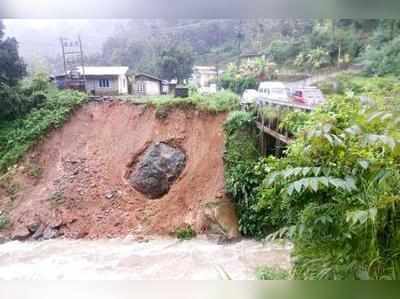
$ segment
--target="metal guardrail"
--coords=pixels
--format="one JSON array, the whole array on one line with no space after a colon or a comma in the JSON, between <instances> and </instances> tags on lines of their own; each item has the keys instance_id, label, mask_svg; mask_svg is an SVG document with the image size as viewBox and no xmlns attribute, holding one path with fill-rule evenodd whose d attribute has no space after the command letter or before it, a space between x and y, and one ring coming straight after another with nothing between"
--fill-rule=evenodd
<instances>
[{"instance_id":1,"label":"metal guardrail","mask_svg":"<svg viewBox=\"0 0 400 299\"><path fill-rule=\"evenodd\" d=\"M271 105L274 106L282 106L297 109L303 110L310 111L314 110L314 106L303 104L291 102L289 101L272 99L263 97L259 97L255 100L257 108Z\"/></svg>"}]
</instances>

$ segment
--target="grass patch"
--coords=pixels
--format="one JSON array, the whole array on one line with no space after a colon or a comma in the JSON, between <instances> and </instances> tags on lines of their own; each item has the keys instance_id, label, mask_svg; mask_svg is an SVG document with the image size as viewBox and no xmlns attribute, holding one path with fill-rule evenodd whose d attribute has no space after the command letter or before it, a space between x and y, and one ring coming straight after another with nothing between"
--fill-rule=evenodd
<instances>
[{"instance_id":1,"label":"grass patch","mask_svg":"<svg viewBox=\"0 0 400 299\"><path fill-rule=\"evenodd\" d=\"M6 172L8 168L18 162L29 149L44 135L51 129L59 127L63 124L75 108L84 102L86 98L84 94L73 91L58 91L53 89L46 92L47 100L39 107L34 109L24 116L12 121L4 121L0 123L0 173ZM35 170L34 175L38 174Z\"/></svg>"},{"instance_id":2,"label":"grass patch","mask_svg":"<svg viewBox=\"0 0 400 299\"><path fill-rule=\"evenodd\" d=\"M279 268L275 268L267 266L261 266L263 267L259 267L256 271L256 276L258 280L288 280L290 277L289 272L285 270Z\"/></svg>"},{"instance_id":3,"label":"grass patch","mask_svg":"<svg viewBox=\"0 0 400 299\"><path fill-rule=\"evenodd\" d=\"M5 215L0 215L0 230L2 230L6 228L7 228L10 223L10 222L7 216Z\"/></svg>"},{"instance_id":4,"label":"grass patch","mask_svg":"<svg viewBox=\"0 0 400 299\"><path fill-rule=\"evenodd\" d=\"M175 231L176 237L180 240L189 240L195 237L196 236L196 232L193 230L191 226L188 226L184 228L179 228Z\"/></svg>"},{"instance_id":5,"label":"grass patch","mask_svg":"<svg viewBox=\"0 0 400 299\"><path fill-rule=\"evenodd\" d=\"M231 111L239 109L239 97L235 94L229 91L221 91L214 94L206 95L202 95L195 93L186 98L176 98L172 96L168 96L148 97L142 100L148 105L155 107L157 110L169 108L195 108L196 110L210 112L215 113Z\"/></svg>"}]
</instances>

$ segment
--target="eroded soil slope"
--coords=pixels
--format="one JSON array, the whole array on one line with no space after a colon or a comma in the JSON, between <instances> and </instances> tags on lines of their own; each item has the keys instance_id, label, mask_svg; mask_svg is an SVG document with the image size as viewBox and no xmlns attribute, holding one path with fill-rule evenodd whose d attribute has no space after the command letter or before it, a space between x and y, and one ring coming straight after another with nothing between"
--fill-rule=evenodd
<instances>
[{"instance_id":1,"label":"eroded soil slope","mask_svg":"<svg viewBox=\"0 0 400 299\"><path fill-rule=\"evenodd\" d=\"M50 238L55 233L70 238L98 238L122 236L129 234L141 235L150 234L168 234L185 225L192 225L199 233L203 228L204 223L200 212L205 203L224 200L223 159L223 137L222 124L225 118L224 114L212 115L195 111L172 110L165 119L158 119L154 109L117 102L108 103L90 103L82 108L60 129L54 131L30 152L0 192L0 210L9 215L11 225L7 231L22 238L30 232L30 237L46 228ZM177 145L185 151L187 161L184 169L167 194L159 199L151 200L131 187L126 178L129 166L150 144L157 142L169 142Z\"/></svg>"}]
</instances>

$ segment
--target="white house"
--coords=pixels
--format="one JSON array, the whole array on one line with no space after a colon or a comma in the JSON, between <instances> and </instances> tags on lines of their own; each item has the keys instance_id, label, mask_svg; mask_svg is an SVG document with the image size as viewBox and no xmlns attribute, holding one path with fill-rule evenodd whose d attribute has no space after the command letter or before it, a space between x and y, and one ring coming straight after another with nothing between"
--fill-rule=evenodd
<instances>
[{"instance_id":1,"label":"white house","mask_svg":"<svg viewBox=\"0 0 400 299\"><path fill-rule=\"evenodd\" d=\"M85 66L84 68L80 67L76 68L71 74L73 76L77 76L82 79L84 74L85 80L85 91L93 95L124 95L128 94L128 72L129 68L126 66ZM62 88L68 88L70 84L69 83L65 75L61 75L55 77L58 86Z\"/></svg>"},{"instance_id":2,"label":"white house","mask_svg":"<svg viewBox=\"0 0 400 299\"><path fill-rule=\"evenodd\" d=\"M134 82L132 84L133 90L135 95L144 96L156 96L161 94L164 93L163 86L163 82L161 79L154 76L148 74L140 73L141 74L136 74L134 78Z\"/></svg>"},{"instance_id":3,"label":"white house","mask_svg":"<svg viewBox=\"0 0 400 299\"><path fill-rule=\"evenodd\" d=\"M195 85L199 88L205 87L209 87L211 83L215 83L215 82L217 78L217 71L215 66L194 66L193 69L193 81Z\"/></svg>"},{"instance_id":4,"label":"white house","mask_svg":"<svg viewBox=\"0 0 400 299\"><path fill-rule=\"evenodd\" d=\"M86 78L86 92L96 95L124 95L128 94L128 72L129 68L126 66L88 66L84 68L84 74ZM83 69L79 66L78 70L81 74Z\"/></svg>"}]
</instances>

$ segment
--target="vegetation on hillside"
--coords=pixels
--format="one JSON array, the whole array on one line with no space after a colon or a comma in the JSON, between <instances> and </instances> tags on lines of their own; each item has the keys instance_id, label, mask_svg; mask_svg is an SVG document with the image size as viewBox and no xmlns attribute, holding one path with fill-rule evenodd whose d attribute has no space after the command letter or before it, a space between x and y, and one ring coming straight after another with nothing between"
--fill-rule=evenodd
<instances>
[{"instance_id":1,"label":"vegetation on hillside","mask_svg":"<svg viewBox=\"0 0 400 299\"><path fill-rule=\"evenodd\" d=\"M4 39L4 28L3 24L0 19L0 88L7 87L11 87L16 85L20 79L22 79L25 74L26 76L26 66L21 58L18 53L18 44L15 38L8 37Z\"/></svg>"},{"instance_id":2,"label":"vegetation on hillside","mask_svg":"<svg viewBox=\"0 0 400 299\"><path fill-rule=\"evenodd\" d=\"M176 78L181 80L189 78L193 63L205 62L219 66L223 63L237 61L238 56L246 50L252 50L265 55L268 59L228 65L218 84L227 90L210 95L203 95L193 92L188 98L175 98L168 96L147 98L147 104L157 108L157 117L163 118L171 107L192 108L213 113L231 111L224 125L227 150L224 155L226 190L235 201L239 217L239 228L244 235L259 238L289 238L294 244L294 266L290 275L296 279L400 279L400 190L397 185L400 180L400 104L399 100L400 82L395 76L400 75L400 22L396 20L210 20L160 21L134 21L126 28L134 29L139 22L146 29L135 34L129 30L111 38L105 45L100 57L90 58L97 64L122 64L130 66L133 71L144 71L169 79ZM85 94L71 91L59 91L49 85L46 76L39 76L30 81L21 81L26 72L15 39L4 39L0 22L0 172L4 172L15 163L43 136L51 129L62 125L75 108L85 101ZM282 158L259 156L253 112L239 111L239 94L248 88L256 88L258 81L273 79L276 68L290 68L310 72L327 67L347 65L360 62L371 77L343 76L331 82L324 82L319 86L328 96L327 102L311 113L265 109L260 112L270 119L281 118L281 122L295 137ZM259 271L259 277L266 279L287 278L287 273L265 268ZM186 239L194 236L190 227L176 230L177 238ZM3 215L0 219L0 229L8 225L7 217ZM15 185L9 191L15 193Z\"/></svg>"},{"instance_id":3,"label":"vegetation on hillside","mask_svg":"<svg viewBox=\"0 0 400 299\"><path fill-rule=\"evenodd\" d=\"M37 141L51 129L61 126L75 108L85 101L86 98L84 94L72 91L59 91L52 89L42 91L43 99L40 104L24 115L14 120L6 121L7 120L0 121L0 172L4 172L11 166L17 162Z\"/></svg>"},{"instance_id":4,"label":"vegetation on hillside","mask_svg":"<svg viewBox=\"0 0 400 299\"><path fill-rule=\"evenodd\" d=\"M190 64L214 65L219 69L225 70L230 63L238 64L240 55L249 53L265 55L267 62L276 64L279 69L296 69L301 71L312 72L327 67L345 66L354 63L362 63L368 73L381 75L394 70L398 59L396 44L400 30L400 21L392 19L379 20L375 19L358 20L358 19L255 19L240 20L227 19L223 20L133 20L127 26L106 41L100 54L89 58L90 64L127 65L135 72L145 72L164 77L170 61L179 61L179 53L183 51ZM190 78L188 73L182 79ZM237 87L233 85L232 90L237 91ZM166 73L168 76L176 71Z\"/></svg>"},{"instance_id":5,"label":"vegetation on hillside","mask_svg":"<svg viewBox=\"0 0 400 299\"><path fill-rule=\"evenodd\" d=\"M216 93L207 95L207 94L202 95L196 92L194 92L188 97L183 98L170 96L162 96L148 97L145 101L146 104L157 108L157 110L164 110L171 108L177 107L184 108L194 108L200 111L205 111L215 113L222 112L226 112L236 110L239 108L239 97L235 94L229 91L221 91Z\"/></svg>"},{"instance_id":6,"label":"vegetation on hillside","mask_svg":"<svg viewBox=\"0 0 400 299\"><path fill-rule=\"evenodd\" d=\"M400 195L398 184L400 177L400 156L399 137L400 108L397 97L400 87L400 82L391 78L354 78L346 77L342 83L343 92L329 97L328 102L312 113L298 117L287 117L287 122L293 121L297 130L295 141L288 148L286 157L279 159L271 157L255 159L253 155L243 155L241 160L230 159L226 166L227 187L238 206L241 230L244 234L259 237L279 238L284 236L290 238L295 245L293 276L298 279L398 279L400 275L400 254L399 213ZM254 138L243 144L232 143L234 134L248 131L246 123L237 121L234 113L228 120L226 132L228 156L253 146ZM252 116L243 112L242 118Z\"/></svg>"},{"instance_id":7,"label":"vegetation on hillside","mask_svg":"<svg viewBox=\"0 0 400 299\"><path fill-rule=\"evenodd\" d=\"M229 64L220 79L218 83L219 87L230 90L238 94L242 94L245 89L255 89L258 87L258 83L262 81L275 79L275 64L267 62L266 59L258 58L252 61L241 63L239 67L235 64Z\"/></svg>"},{"instance_id":8,"label":"vegetation on hillside","mask_svg":"<svg viewBox=\"0 0 400 299\"><path fill-rule=\"evenodd\" d=\"M185 240L189 240L196 237L196 233L191 226L186 226L188 227L177 228L175 232L177 239L184 241Z\"/></svg>"},{"instance_id":9,"label":"vegetation on hillside","mask_svg":"<svg viewBox=\"0 0 400 299\"><path fill-rule=\"evenodd\" d=\"M23 156L38 139L49 131L49 129L60 126L73 110L77 106L81 104L85 99L85 95L77 92L65 91L58 91L49 83L47 75L43 74L37 74L33 79L22 81L26 73L26 68L21 58L19 57L16 39L10 38L3 40L3 27L0 21L0 139L0 173L5 171L23 157Z\"/></svg>"},{"instance_id":10,"label":"vegetation on hillside","mask_svg":"<svg viewBox=\"0 0 400 299\"><path fill-rule=\"evenodd\" d=\"M265 266L261 267L259 267L256 271L256 276L258 280L288 280L290 277L289 272L285 270L278 268L276 268Z\"/></svg>"}]
</instances>

